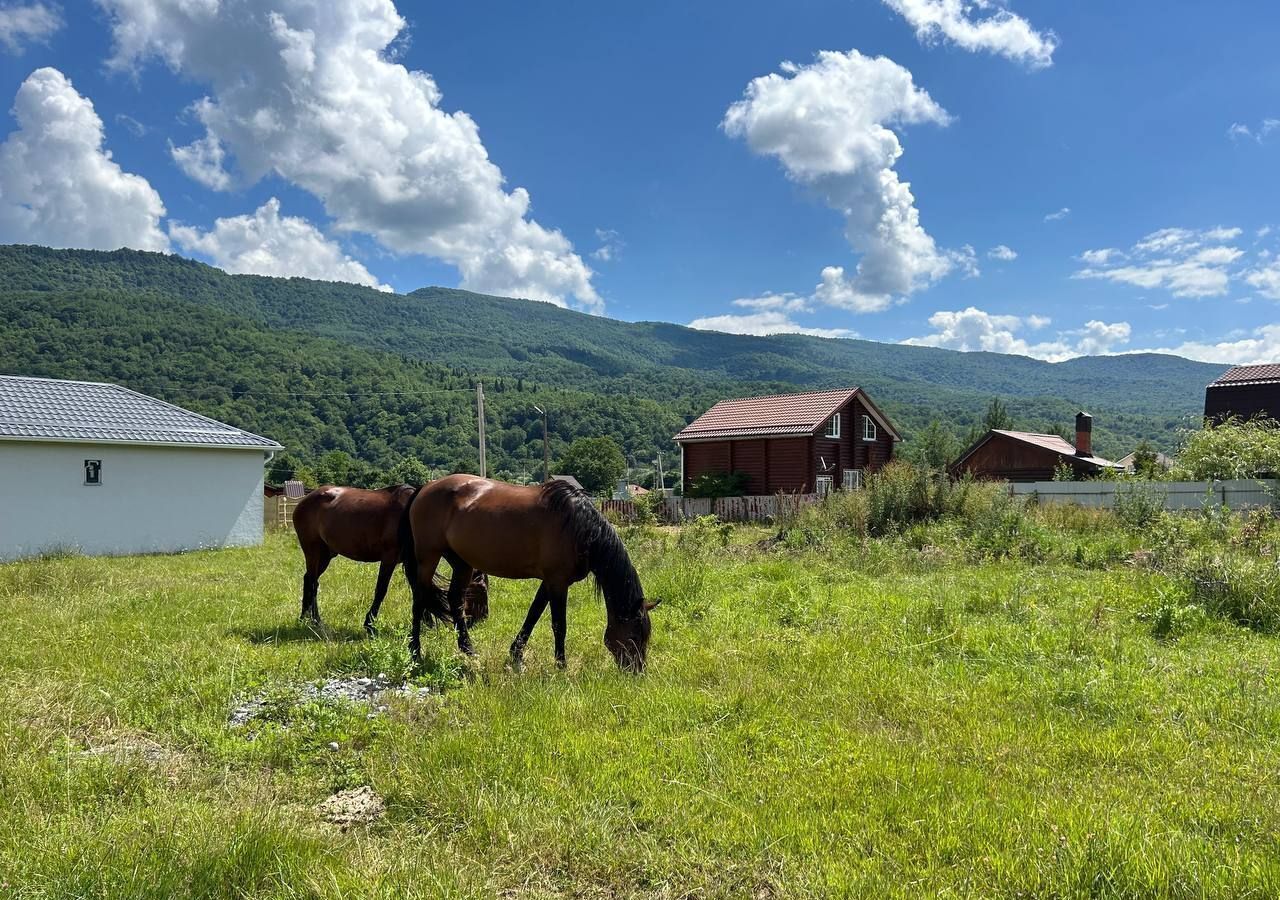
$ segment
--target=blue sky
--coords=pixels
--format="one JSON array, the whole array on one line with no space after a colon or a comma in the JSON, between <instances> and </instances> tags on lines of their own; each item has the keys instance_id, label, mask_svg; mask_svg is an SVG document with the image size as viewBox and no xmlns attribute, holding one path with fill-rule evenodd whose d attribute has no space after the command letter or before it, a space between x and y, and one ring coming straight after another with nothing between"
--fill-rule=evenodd
<instances>
[{"instance_id":1,"label":"blue sky","mask_svg":"<svg viewBox=\"0 0 1280 900\"><path fill-rule=\"evenodd\" d=\"M815 0L624 4L331 0L322 6L295 0L117 0L58 4L21 0L0 6L0 91L14 104L0 152L0 241L169 250L241 271L341 279L405 292L429 283L538 298L627 320L656 319L757 333L792 330L1062 358L1083 354L1159 348L1224 363L1280 359L1280 215L1274 174L1280 148L1280 62L1273 49L1280 11L1255 2L1051 2L1037 0Z\"/></svg>"}]
</instances>

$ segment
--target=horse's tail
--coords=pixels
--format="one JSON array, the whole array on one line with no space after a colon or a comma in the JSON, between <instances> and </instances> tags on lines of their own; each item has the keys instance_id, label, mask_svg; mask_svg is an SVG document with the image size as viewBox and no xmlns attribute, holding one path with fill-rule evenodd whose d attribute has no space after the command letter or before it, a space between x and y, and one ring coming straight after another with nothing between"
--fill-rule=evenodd
<instances>
[{"instance_id":1,"label":"horse's tail","mask_svg":"<svg viewBox=\"0 0 1280 900\"><path fill-rule=\"evenodd\" d=\"M412 591L416 593L418 589L418 563L410 516L413 503L421 489L421 485L414 490L412 495L402 511L398 527L398 539L401 561L407 581Z\"/></svg>"},{"instance_id":2,"label":"horse's tail","mask_svg":"<svg viewBox=\"0 0 1280 900\"><path fill-rule=\"evenodd\" d=\"M420 590L429 591L429 597L425 607L426 622L430 625L433 617L445 621L450 620L450 615L445 592L439 584L433 581L425 585L420 585L418 560L409 511L423 486L417 486L413 491L401 515L397 534L403 570L412 595L416 598Z\"/></svg>"}]
</instances>

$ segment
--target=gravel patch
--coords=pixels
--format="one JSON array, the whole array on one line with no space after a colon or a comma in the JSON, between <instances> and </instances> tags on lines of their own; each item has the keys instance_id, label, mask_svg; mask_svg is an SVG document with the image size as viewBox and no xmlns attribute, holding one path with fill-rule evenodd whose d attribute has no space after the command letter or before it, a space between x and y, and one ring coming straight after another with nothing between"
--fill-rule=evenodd
<instances>
[{"instance_id":1,"label":"gravel patch","mask_svg":"<svg viewBox=\"0 0 1280 900\"><path fill-rule=\"evenodd\" d=\"M391 697L418 699L425 698L432 690L428 687L393 683L383 672L375 677L334 677L318 683L308 683L292 688L291 706L312 701L363 704L374 707L368 714L369 719L385 714L389 709L384 700ZM262 717L270 711L279 708L280 692L272 694L264 693L246 700L231 710L227 720L232 728L241 728Z\"/></svg>"}]
</instances>

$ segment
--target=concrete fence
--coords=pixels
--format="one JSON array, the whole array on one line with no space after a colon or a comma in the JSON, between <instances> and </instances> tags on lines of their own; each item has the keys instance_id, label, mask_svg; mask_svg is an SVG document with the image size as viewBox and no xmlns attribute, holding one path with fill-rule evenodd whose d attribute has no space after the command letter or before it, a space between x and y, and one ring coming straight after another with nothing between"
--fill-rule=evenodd
<instances>
[{"instance_id":1,"label":"concrete fence","mask_svg":"<svg viewBox=\"0 0 1280 900\"><path fill-rule=\"evenodd\" d=\"M1162 498L1166 510L1201 510L1206 504L1223 505L1232 510L1277 506L1280 495L1280 480L1262 480L1247 479L1209 482L1054 482L1016 483L1009 486L1014 496L1032 495L1041 503L1070 503L1087 507L1113 508L1119 495L1136 491Z\"/></svg>"}]
</instances>

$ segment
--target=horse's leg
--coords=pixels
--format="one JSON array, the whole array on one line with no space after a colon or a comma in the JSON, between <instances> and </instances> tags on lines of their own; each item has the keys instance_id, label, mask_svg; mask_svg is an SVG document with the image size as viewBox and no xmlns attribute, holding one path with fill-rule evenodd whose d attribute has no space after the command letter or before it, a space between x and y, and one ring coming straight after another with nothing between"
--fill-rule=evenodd
<instances>
[{"instance_id":1,"label":"horse's leg","mask_svg":"<svg viewBox=\"0 0 1280 900\"><path fill-rule=\"evenodd\" d=\"M513 667L517 670L522 669L522 658L525 647L535 627L548 603L550 595L545 583L540 585L532 602L523 625L510 647L510 654Z\"/></svg>"},{"instance_id":2,"label":"horse's leg","mask_svg":"<svg viewBox=\"0 0 1280 900\"><path fill-rule=\"evenodd\" d=\"M440 555L436 553L421 558L415 571L407 563L405 569L412 593L412 620L409 647L412 659L420 659L420 631L423 617L431 598L431 589L436 569L439 563Z\"/></svg>"},{"instance_id":3,"label":"horse's leg","mask_svg":"<svg viewBox=\"0 0 1280 900\"><path fill-rule=\"evenodd\" d=\"M318 580L327 568L333 556L324 545L317 547L313 547L305 552L306 562L306 571L304 575L300 620L309 620L316 625L320 625L320 615L318 609Z\"/></svg>"},{"instance_id":4,"label":"horse's leg","mask_svg":"<svg viewBox=\"0 0 1280 900\"><path fill-rule=\"evenodd\" d=\"M557 588L551 591L549 600L554 641L556 665L563 670L567 665L565 645L567 627L567 589Z\"/></svg>"},{"instance_id":5,"label":"horse's leg","mask_svg":"<svg viewBox=\"0 0 1280 900\"><path fill-rule=\"evenodd\" d=\"M457 632L459 650L469 656L475 654L469 635L464 606L464 595L474 572L473 568L457 557L450 561L453 568L448 594L448 603L449 611Z\"/></svg>"},{"instance_id":6,"label":"horse's leg","mask_svg":"<svg viewBox=\"0 0 1280 900\"><path fill-rule=\"evenodd\" d=\"M397 564L397 559L381 561L373 601L364 621L364 627L370 638L376 634L375 622L379 614L380 608L387 593L391 579Z\"/></svg>"}]
</instances>

